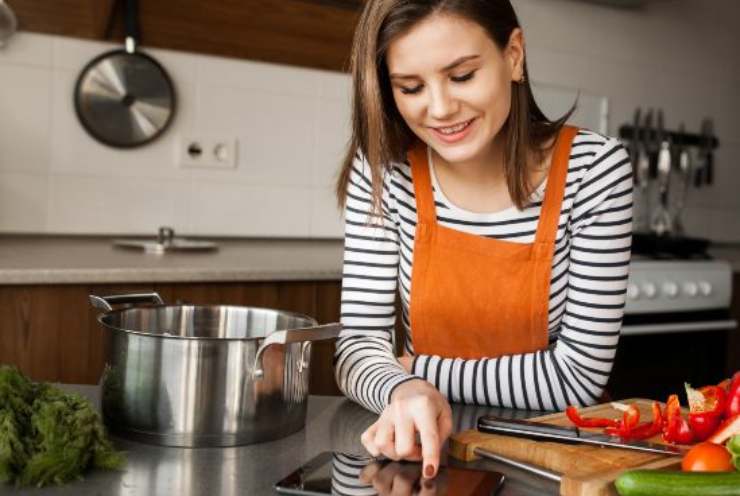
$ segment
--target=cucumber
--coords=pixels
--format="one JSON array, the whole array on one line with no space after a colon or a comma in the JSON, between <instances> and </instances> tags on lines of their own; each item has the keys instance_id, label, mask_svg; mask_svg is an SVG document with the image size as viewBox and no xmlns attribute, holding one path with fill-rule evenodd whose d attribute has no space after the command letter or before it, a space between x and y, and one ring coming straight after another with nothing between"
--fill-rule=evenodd
<instances>
[{"instance_id":1,"label":"cucumber","mask_svg":"<svg viewBox=\"0 0 740 496\"><path fill-rule=\"evenodd\" d=\"M692 472L649 470L633 470L625 472L618 477L615 483L618 493L622 496L740 496L740 472Z\"/></svg>"}]
</instances>

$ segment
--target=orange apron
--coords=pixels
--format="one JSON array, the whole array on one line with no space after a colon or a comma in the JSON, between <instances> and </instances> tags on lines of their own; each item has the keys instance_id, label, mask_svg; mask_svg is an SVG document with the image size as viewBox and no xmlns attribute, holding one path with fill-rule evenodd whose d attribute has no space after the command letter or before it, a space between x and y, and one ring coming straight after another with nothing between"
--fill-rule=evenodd
<instances>
[{"instance_id":1,"label":"orange apron","mask_svg":"<svg viewBox=\"0 0 740 496\"><path fill-rule=\"evenodd\" d=\"M548 347L549 297L552 261L572 143L578 129L565 125L557 138L548 175L545 195L534 242L527 244L489 238L455 230L438 224L425 145L415 146L409 153L416 199L418 221L416 227L411 286L410 319L415 353L453 358L474 359L532 352Z\"/></svg>"}]
</instances>

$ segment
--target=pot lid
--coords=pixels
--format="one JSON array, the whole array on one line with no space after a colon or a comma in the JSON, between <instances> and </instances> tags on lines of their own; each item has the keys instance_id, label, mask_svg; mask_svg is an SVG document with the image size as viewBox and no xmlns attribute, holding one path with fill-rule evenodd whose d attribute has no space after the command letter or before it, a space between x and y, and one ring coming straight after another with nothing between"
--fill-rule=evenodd
<instances>
[{"instance_id":1,"label":"pot lid","mask_svg":"<svg viewBox=\"0 0 740 496\"><path fill-rule=\"evenodd\" d=\"M174 229L168 227L160 227L157 239L114 239L112 244L116 247L141 250L146 253L163 254L169 251L211 251L217 249L217 244L209 241L193 240L175 237Z\"/></svg>"}]
</instances>

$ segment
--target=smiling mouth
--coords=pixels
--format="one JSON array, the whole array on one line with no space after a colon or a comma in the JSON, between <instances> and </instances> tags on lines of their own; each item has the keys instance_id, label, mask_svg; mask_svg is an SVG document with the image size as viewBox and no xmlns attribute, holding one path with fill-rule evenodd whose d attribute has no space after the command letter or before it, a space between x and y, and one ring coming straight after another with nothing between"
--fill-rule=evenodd
<instances>
[{"instance_id":1,"label":"smiling mouth","mask_svg":"<svg viewBox=\"0 0 740 496\"><path fill-rule=\"evenodd\" d=\"M474 120L474 118L469 120L452 126L444 127L433 127L434 130L442 134L446 135L450 135L455 134L460 132L469 126Z\"/></svg>"}]
</instances>

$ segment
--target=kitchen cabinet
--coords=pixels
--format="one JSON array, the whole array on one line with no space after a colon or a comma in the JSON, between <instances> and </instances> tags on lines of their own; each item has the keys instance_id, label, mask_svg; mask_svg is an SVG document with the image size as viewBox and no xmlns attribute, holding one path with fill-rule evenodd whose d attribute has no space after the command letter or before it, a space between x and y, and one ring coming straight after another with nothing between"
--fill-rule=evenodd
<instances>
[{"instance_id":1,"label":"kitchen cabinet","mask_svg":"<svg viewBox=\"0 0 740 496\"><path fill-rule=\"evenodd\" d=\"M171 49L197 53L241 58L340 71L347 68L353 32L359 13L359 2L314 0L222 0L216 2L201 0L159 0L139 3L142 46ZM103 41L108 17L115 0L66 0L62 1L12 0L10 4L18 16L22 30ZM122 15L118 14L111 38L123 43Z\"/></svg>"},{"instance_id":2,"label":"kitchen cabinet","mask_svg":"<svg viewBox=\"0 0 740 496\"><path fill-rule=\"evenodd\" d=\"M102 330L96 319L98 312L89 305L88 294L103 295L128 292L157 291L165 301L198 304L228 304L266 307L299 312L315 317L320 323L338 322L341 285L340 281L281 281L271 282L117 284L90 284L12 285L0 286L0 363L13 363L35 380L96 385L103 369ZM334 343L327 341L314 344L311 365L310 394L334 395L340 394L335 383L332 366Z\"/></svg>"}]
</instances>

